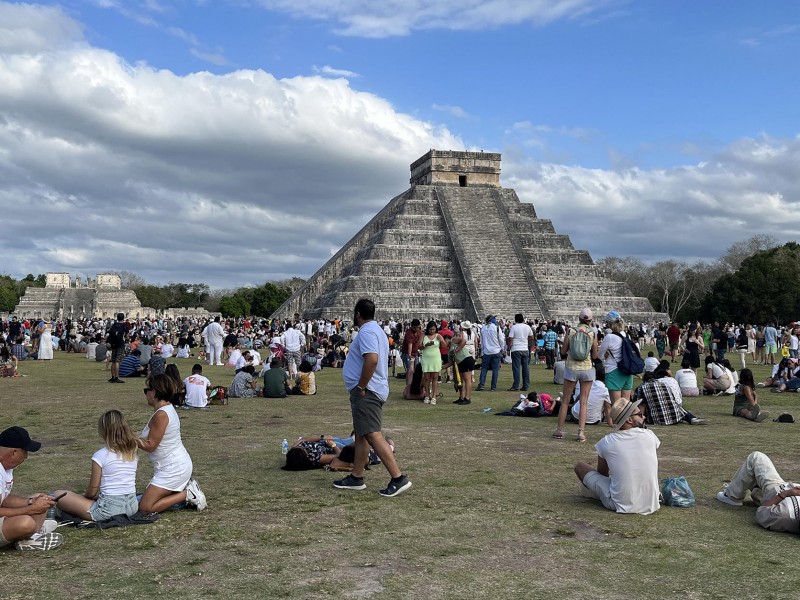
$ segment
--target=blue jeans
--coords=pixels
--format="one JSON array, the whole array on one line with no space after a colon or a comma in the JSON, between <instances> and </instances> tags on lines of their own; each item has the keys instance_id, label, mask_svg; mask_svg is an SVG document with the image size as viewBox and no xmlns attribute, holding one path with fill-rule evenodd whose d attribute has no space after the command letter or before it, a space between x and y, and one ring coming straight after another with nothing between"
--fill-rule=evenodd
<instances>
[{"instance_id":1,"label":"blue jeans","mask_svg":"<svg viewBox=\"0 0 800 600\"><path fill-rule=\"evenodd\" d=\"M522 377L522 390L526 391L530 388L529 365L530 352L524 351L511 351L513 382L512 388L520 389L520 370Z\"/></svg>"},{"instance_id":2,"label":"blue jeans","mask_svg":"<svg viewBox=\"0 0 800 600\"><path fill-rule=\"evenodd\" d=\"M495 391L501 363L501 353L488 355L484 354L482 358L482 363L479 381L479 387L484 387L486 378L487 371L491 368L492 372L491 389Z\"/></svg>"},{"instance_id":3,"label":"blue jeans","mask_svg":"<svg viewBox=\"0 0 800 600\"><path fill-rule=\"evenodd\" d=\"M725 346L722 344L718 344L717 351L716 351L718 363L719 361L720 363L724 360L726 352Z\"/></svg>"}]
</instances>

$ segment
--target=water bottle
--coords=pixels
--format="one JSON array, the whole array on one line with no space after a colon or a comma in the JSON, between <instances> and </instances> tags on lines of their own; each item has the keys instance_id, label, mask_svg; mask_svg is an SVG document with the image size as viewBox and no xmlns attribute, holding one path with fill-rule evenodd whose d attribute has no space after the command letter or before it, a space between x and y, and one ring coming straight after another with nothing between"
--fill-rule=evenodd
<instances>
[{"instance_id":1,"label":"water bottle","mask_svg":"<svg viewBox=\"0 0 800 600\"><path fill-rule=\"evenodd\" d=\"M282 454L284 454L284 455L288 454L289 449L288 440L284 438L281 445L282 450Z\"/></svg>"},{"instance_id":2,"label":"water bottle","mask_svg":"<svg viewBox=\"0 0 800 600\"><path fill-rule=\"evenodd\" d=\"M57 518L57 512L58 510L55 504L47 510L46 515L46 519L52 520L56 520ZM50 494L50 495L53 499L55 496L54 494Z\"/></svg>"},{"instance_id":3,"label":"water bottle","mask_svg":"<svg viewBox=\"0 0 800 600\"><path fill-rule=\"evenodd\" d=\"M482 410L483 413L487 413L491 411L492 411L492 407L489 407Z\"/></svg>"}]
</instances>

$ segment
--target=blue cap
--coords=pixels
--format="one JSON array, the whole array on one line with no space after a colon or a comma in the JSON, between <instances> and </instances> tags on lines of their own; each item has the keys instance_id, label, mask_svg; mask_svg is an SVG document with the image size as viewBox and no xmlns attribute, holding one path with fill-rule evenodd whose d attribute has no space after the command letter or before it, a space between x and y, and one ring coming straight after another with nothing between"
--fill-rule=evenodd
<instances>
[{"instance_id":1,"label":"blue cap","mask_svg":"<svg viewBox=\"0 0 800 600\"><path fill-rule=\"evenodd\" d=\"M609 323L618 322L622 320L620 313L617 311L612 310L608 312L605 318L605 322Z\"/></svg>"}]
</instances>

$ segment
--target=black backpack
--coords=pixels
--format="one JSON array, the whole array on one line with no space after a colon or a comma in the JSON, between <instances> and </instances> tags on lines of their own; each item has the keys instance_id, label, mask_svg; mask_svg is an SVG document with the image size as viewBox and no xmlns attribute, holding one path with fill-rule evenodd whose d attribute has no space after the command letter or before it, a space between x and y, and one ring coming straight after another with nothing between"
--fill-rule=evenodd
<instances>
[{"instance_id":1,"label":"black backpack","mask_svg":"<svg viewBox=\"0 0 800 600\"><path fill-rule=\"evenodd\" d=\"M125 341L124 337L125 333L124 327L118 323L115 323L111 328L107 340L109 344L112 348L120 348L125 345Z\"/></svg>"}]
</instances>

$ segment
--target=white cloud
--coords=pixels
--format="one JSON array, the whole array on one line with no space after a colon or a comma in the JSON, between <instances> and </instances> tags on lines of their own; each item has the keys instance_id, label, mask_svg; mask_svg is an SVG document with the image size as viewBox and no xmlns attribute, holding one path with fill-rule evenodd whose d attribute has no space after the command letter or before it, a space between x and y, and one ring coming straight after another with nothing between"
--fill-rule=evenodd
<instances>
[{"instance_id":1,"label":"white cloud","mask_svg":"<svg viewBox=\"0 0 800 600\"><path fill-rule=\"evenodd\" d=\"M739 42L744 46L756 47L760 46L775 39L796 33L799 28L795 25L785 25L770 29L760 29L753 32Z\"/></svg>"},{"instance_id":2,"label":"white cloud","mask_svg":"<svg viewBox=\"0 0 800 600\"><path fill-rule=\"evenodd\" d=\"M576 248L589 250L594 257L635 255L651 261L675 257L714 259L733 243L759 233L767 233L783 241L795 240L800 226L800 176L796 168L800 155L800 138L781 140L762 138L739 140L705 162L675 168L646 170L631 167L612 171L553 164L532 163L519 158L504 162L505 185L516 189L521 200L534 203L539 216L553 220L557 231L569 234Z\"/></svg>"},{"instance_id":3,"label":"white cloud","mask_svg":"<svg viewBox=\"0 0 800 600\"><path fill-rule=\"evenodd\" d=\"M78 23L66 17L59 7L48 7L26 4L11 4L0 2L0 52L6 54L17 53L21 54L39 52L49 47L53 44L65 44L79 42L83 39L82 26Z\"/></svg>"},{"instance_id":4,"label":"white cloud","mask_svg":"<svg viewBox=\"0 0 800 600\"><path fill-rule=\"evenodd\" d=\"M407 35L415 30L434 29L459 30L478 30L523 23L542 25L558 20L581 18L594 14L605 7L619 4L619 0L527 0L523 2L516 0L383 0L379 2L372 0L258 0L259 4L269 9L282 11L298 17L333 21L338 23L335 32L347 36L382 37Z\"/></svg>"},{"instance_id":5,"label":"white cloud","mask_svg":"<svg viewBox=\"0 0 800 600\"><path fill-rule=\"evenodd\" d=\"M458 118L467 119L472 116L459 106L455 105L446 105L434 104L430 107L434 110L448 113Z\"/></svg>"},{"instance_id":6,"label":"white cloud","mask_svg":"<svg viewBox=\"0 0 800 600\"><path fill-rule=\"evenodd\" d=\"M221 287L296 275L309 276L397 193L408 187L409 164L430 148L464 147L464 143L450 132L396 111L385 99L353 89L346 80L316 76L279 79L264 71L240 70L221 75L202 72L181 76L143 64L130 65L109 51L89 47L73 36L44 36L24 55L12 50L0 50L0 204L3 208L3 234L0 245L7 266L16 276L55 269L91 273L113 269L132 270L152 281L203 281ZM80 31L79 25L57 12L48 12L47 31ZM13 13L17 5L0 5L5 14Z\"/></svg>"},{"instance_id":7,"label":"white cloud","mask_svg":"<svg viewBox=\"0 0 800 600\"><path fill-rule=\"evenodd\" d=\"M230 64L227 58L221 53L204 52L194 47L190 48L190 53L197 58L209 63L219 66L227 66Z\"/></svg>"},{"instance_id":8,"label":"white cloud","mask_svg":"<svg viewBox=\"0 0 800 600\"><path fill-rule=\"evenodd\" d=\"M340 77L348 79L356 78L360 77L359 74L349 70L334 68L328 65L325 65L321 67L314 65L312 68L315 73L326 76L335 77Z\"/></svg>"}]
</instances>

